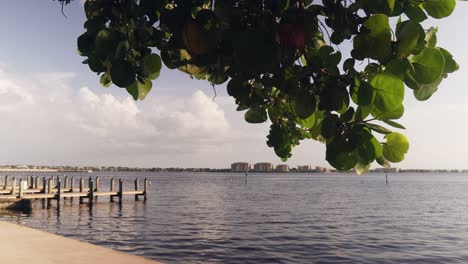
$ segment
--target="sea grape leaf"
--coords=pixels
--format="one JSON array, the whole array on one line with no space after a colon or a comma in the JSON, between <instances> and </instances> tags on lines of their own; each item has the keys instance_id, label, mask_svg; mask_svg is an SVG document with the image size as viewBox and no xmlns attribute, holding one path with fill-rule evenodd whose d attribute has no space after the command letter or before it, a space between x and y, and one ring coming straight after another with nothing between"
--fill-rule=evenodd
<instances>
[{"instance_id":1,"label":"sea grape leaf","mask_svg":"<svg viewBox=\"0 0 468 264\"><path fill-rule=\"evenodd\" d=\"M428 100L438 89L438 87L442 81L443 79L444 78L439 78L439 79L432 83L426 84L420 84L418 87L418 89L413 90L414 95L417 100L422 101Z\"/></svg>"},{"instance_id":2,"label":"sea grape leaf","mask_svg":"<svg viewBox=\"0 0 468 264\"><path fill-rule=\"evenodd\" d=\"M379 125L368 123L367 122L366 126L376 132L382 134L387 134L392 133L392 131L386 128Z\"/></svg>"},{"instance_id":3,"label":"sea grape leaf","mask_svg":"<svg viewBox=\"0 0 468 264\"><path fill-rule=\"evenodd\" d=\"M161 57L158 55L153 53L148 55L143 58L143 74L147 76L147 78L152 79L150 80L156 79L159 75L162 65L161 61Z\"/></svg>"},{"instance_id":4,"label":"sea grape leaf","mask_svg":"<svg viewBox=\"0 0 468 264\"><path fill-rule=\"evenodd\" d=\"M459 65L458 64L453 58L452 54L448 51L442 48L438 48L444 57L445 61L445 66L443 72L444 73L452 73L458 70L459 69Z\"/></svg>"},{"instance_id":5,"label":"sea grape leaf","mask_svg":"<svg viewBox=\"0 0 468 264\"><path fill-rule=\"evenodd\" d=\"M401 28L397 34L398 45L396 50L397 56L401 58L405 58L409 56L412 52L418 45L421 31L424 33L424 31L419 23L410 20L402 23Z\"/></svg>"},{"instance_id":6,"label":"sea grape leaf","mask_svg":"<svg viewBox=\"0 0 468 264\"><path fill-rule=\"evenodd\" d=\"M419 83L423 83L428 84L433 82L440 78L442 74L445 67L445 59L443 55L439 49L435 48L425 48L417 55L412 58L412 63L414 67L415 71L414 77Z\"/></svg>"},{"instance_id":7,"label":"sea grape leaf","mask_svg":"<svg viewBox=\"0 0 468 264\"><path fill-rule=\"evenodd\" d=\"M357 59L361 60L365 58L369 58L377 60L383 60L390 56L392 48L391 39L392 38L391 29L389 25L389 20L388 16L381 14L378 14L371 16L363 23L363 27L360 32L354 40L353 44L355 49L352 52L353 57Z\"/></svg>"},{"instance_id":8,"label":"sea grape leaf","mask_svg":"<svg viewBox=\"0 0 468 264\"><path fill-rule=\"evenodd\" d=\"M446 17L451 15L455 8L456 4L456 0L425 0L422 4L423 7L430 16L438 19Z\"/></svg>"},{"instance_id":9,"label":"sea grape leaf","mask_svg":"<svg viewBox=\"0 0 468 264\"><path fill-rule=\"evenodd\" d=\"M266 121L267 121L267 113L265 109L261 107L251 107L245 114L245 120L249 123L262 123Z\"/></svg>"},{"instance_id":10,"label":"sea grape leaf","mask_svg":"<svg viewBox=\"0 0 468 264\"><path fill-rule=\"evenodd\" d=\"M405 106L401 105L395 109L391 111L385 112L379 111L378 109L374 108L371 114L372 114L373 117L379 120L400 119L399 118L403 116L404 112L404 107Z\"/></svg>"},{"instance_id":11,"label":"sea grape leaf","mask_svg":"<svg viewBox=\"0 0 468 264\"><path fill-rule=\"evenodd\" d=\"M376 93L374 101L374 104L377 109L382 112L389 112L401 106L404 98L404 84L402 80L391 74L385 73L379 73L373 77L370 83L374 88Z\"/></svg>"},{"instance_id":12,"label":"sea grape leaf","mask_svg":"<svg viewBox=\"0 0 468 264\"><path fill-rule=\"evenodd\" d=\"M408 152L409 148L409 144L408 140L405 136L401 134L396 132L392 132L392 133L386 135L385 137L386 141L383 146L383 154L385 158L389 161L394 163L401 162L404 158L405 154Z\"/></svg>"}]
</instances>

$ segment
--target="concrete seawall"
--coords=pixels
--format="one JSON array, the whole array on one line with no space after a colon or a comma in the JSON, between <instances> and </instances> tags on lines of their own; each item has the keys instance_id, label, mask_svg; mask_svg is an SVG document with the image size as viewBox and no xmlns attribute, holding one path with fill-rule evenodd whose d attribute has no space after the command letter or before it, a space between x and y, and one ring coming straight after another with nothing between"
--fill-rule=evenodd
<instances>
[{"instance_id":1,"label":"concrete seawall","mask_svg":"<svg viewBox=\"0 0 468 264\"><path fill-rule=\"evenodd\" d=\"M2 239L0 243L0 251L2 252L1 263L18 264L30 263L39 264L60 264L64 263L71 264L94 263L105 264L160 264L162 263L129 254L63 237L42 231L6 222L0 221L0 234L2 234Z\"/></svg>"}]
</instances>

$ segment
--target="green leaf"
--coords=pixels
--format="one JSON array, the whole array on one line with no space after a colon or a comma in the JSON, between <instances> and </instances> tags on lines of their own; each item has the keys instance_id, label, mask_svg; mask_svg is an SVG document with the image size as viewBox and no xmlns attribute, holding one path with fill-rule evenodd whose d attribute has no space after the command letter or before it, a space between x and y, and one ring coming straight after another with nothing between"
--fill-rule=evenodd
<instances>
[{"instance_id":1,"label":"green leaf","mask_svg":"<svg viewBox=\"0 0 468 264\"><path fill-rule=\"evenodd\" d=\"M402 105L397 108L391 111L385 112L379 111L379 110L374 108L372 112L372 116L377 119L382 121L385 120L394 119L398 119L403 116L404 112L404 106Z\"/></svg>"},{"instance_id":2,"label":"green leaf","mask_svg":"<svg viewBox=\"0 0 468 264\"><path fill-rule=\"evenodd\" d=\"M99 31L98 30L95 41L95 51L97 56L103 59L112 54L113 55L119 41L119 35L116 31L108 29L103 29Z\"/></svg>"},{"instance_id":3,"label":"green leaf","mask_svg":"<svg viewBox=\"0 0 468 264\"><path fill-rule=\"evenodd\" d=\"M138 92L138 99L143 101L152 88L152 81L148 79L145 79L143 83L138 81L137 80Z\"/></svg>"},{"instance_id":4,"label":"green leaf","mask_svg":"<svg viewBox=\"0 0 468 264\"><path fill-rule=\"evenodd\" d=\"M94 36L90 34L87 32L85 32L85 33L78 37L77 41L78 53L82 56L87 56L93 52L94 48Z\"/></svg>"},{"instance_id":5,"label":"green leaf","mask_svg":"<svg viewBox=\"0 0 468 264\"><path fill-rule=\"evenodd\" d=\"M384 134L388 134L392 133L392 131L386 128L379 125L374 124L366 123L366 126L370 129L371 129L376 132L379 133Z\"/></svg>"},{"instance_id":6,"label":"green leaf","mask_svg":"<svg viewBox=\"0 0 468 264\"><path fill-rule=\"evenodd\" d=\"M367 106L358 106L355 112L354 116L354 120L363 121L364 121L367 116L373 111L374 107L373 105L369 105Z\"/></svg>"},{"instance_id":7,"label":"green leaf","mask_svg":"<svg viewBox=\"0 0 468 264\"><path fill-rule=\"evenodd\" d=\"M364 22L360 33L356 37L353 42L354 48L352 52L353 57L357 59L361 60L365 58L369 58L377 60L384 60L391 55L392 46L391 39L392 38L391 29L389 25L389 20L388 16L381 14L377 14L370 17Z\"/></svg>"},{"instance_id":8,"label":"green leaf","mask_svg":"<svg viewBox=\"0 0 468 264\"><path fill-rule=\"evenodd\" d=\"M428 29L425 35L425 41L427 42L427 46L430 47L436 47L437 43L437 35L438 29L433 27L432 27Z\"/></svg>"},{"instance_id":9,"label":"green leaf","mask_svg":"<svg viewBox=\"0 0 468 264\"><path fill-rule=\"evenodd\" d=\"M421 31L423 34L424 31L419 23L409 20L411 21L406 21L402 23L401 28L397 35L398 44L396 52L398 57L405 58L409 56L412 52L418 45L419 40Z\"/></svg>"},{"instance_id":10,"label":"green leaf","mask_svg":"<svg viewBox=\"0 0 468 264\"><path fill-rule=\"evenodd\" d=\"M382 155L383 156L379 156L376 160L380 165L386 168L391 168L391 166L388 160Z\"/></svg>"},{"instance_id":11,"label":"green leaf","mask_svg":"<svg viewBox=\"0 0 468 264\"><path fill-rule=\"evenodd\" d=\"M438 87L442 81L443 79L444 78L439 78L439 79L432 83L426 84L420 84L416 90L415 88L413 92L415 97L415 98L420 101L424 101L429 99L438 89Z\"/></svg>"},{"instance_id":12,"label":"green leaf","mask_svg":"<svg viewBox=\"0 0 468 264\"><path fill-rule=\"evenodd\" d=\"M357 164L358 160L358 154L354 151L347 151L345 146L341 142L334 141L327 145L326 154L326 160L335 168L339 170L348 170L353 168Z\"/></svg>"},{"instance_id":13,"label":"green leaf","mask_svg":"<svg viewBox=\"0 0 468 264\"><path fill-rule=\"evenodd\" d=\"M385 158L389 161L394 163L399 162L401 162L404 158L405 154L408 152L409 148L409 144L408 140L405 136L401 134L396 132L393 132L385 136L386 141L387 140L384 144L383 149L383 154Z\"/></svg>"},{"instance_id":14,"label":"green leaf","mask_svg":"<svg viewBox=\"0 0 468 264\"><path fill-rule=\"evenodd\" d=\"M127 92L131 95L132 95L132 96L135 101L138 100L138 96L139 92L138 91L138 87L137 82L135 82L133 83L127 87L126 88Z\"/></svg>"},{"instance_id":15,"label":"green leaf","mask_svg":"<svg viewBox=\"0 0 468 264\"><path fill-rule=\"evenodd\" d=\"M110 74L106 72L107 73L102 74L101 79L100 77L100 82L103 87L108 87L112 84L112 80Z\"/></svg>"},{"instance_id":16,"label":"green leaf","mask_svg":"<svg viewBox=\"0 0 468 264\"><path fill-rule=\"evenodd\" d=\"M158 55L153 53L148 55L143 58L142 69L144 75L148 78L152 80L156 79L159 76L162 65L161 61L161 57Z\"/></svg>"},{"instance_id":17,"label":"green leaf","mask_svg":"<svg viewBox=\"0 0 468 264\"><path fill-rule=\"evenodd\" d=\"M372 86L368 83L364 81L357 78L356 78L351 90L351 95L352 101L356 104L360 106L365 106L371 104L374 97L374 90Z\"/></svg>"},{"instance_id":18,"label":"green leaf","mask_svg":"<svg viewBox=\"0 0 468 264\"><path fill-rule=\"evenodd\" d=\"M458 63L454 60L452 54L448 51L442 48L438 48L444 57L445 61L445 66L443 72L444 73L452 73L458 70L459 68L459 67Z\"/></svg>"},{"instance_id":19,"label":"green leaf","mask_svg":"<svg viewBox=\"0 0 468 264\"><path fill-rule=\"evenodd\" d=\"M445 60L443 55L439 49L435 48L426 48L420 52L418 55L414 56L411 61L412 61L415 71L414 78L420 83L424 83L428 84L433 82L440 78L442 74L445 67Z\"/></svg>"},{"instance_id":20,"label":"green leaf","mask_svg":"<svg viewBox=\"0 0 468 264\"><path fill-rule=\"evenodd\" d=\"M407 129L404 126L394 121L390 120L383 120L381 121L387 124L396 128L403 129Z\"/></svg>"},{"instance_id":21,"label":"green leaf","mask_svg":"<svg viewBox=\"0 0 468 264\"><path fill-rule=\"evenodd\" d=\"M389 15L392 13L395 5L395 0L361 0L361 7L371 13L383 13Z\"/></svg>"},{"instance_id":22,"label":"green leaf","mask_svg":"<svg viewBox=\"0 0 468 264\"><path fill-rule=\"evenodd\" d=\"M114 84L120 87L125 88L129 86L133 83L135 82L135 71L133 67L129 62L123 61L117 61L119 62L114 62L112 66L111 67L110 72L111 78Z\"/></svg>"},{"instance_id":23,"label":"green leaf","mask_svg":"<svg viewBox=\"0 0 468 264\"><path fill-rule=\"evenodd\" d=\"M456 0L425 0L422 4L423 7L430 16L438 19L446 17L451 15L455 8L456 4Z\"/></svg>"},{"instance_id":24,"label":"green leaf","mask_svg":"<svg viewBox=\"0 0 468 264\"><path fill-rule=\"evenodd\" d=\"M252 108L248 110L245 114L245 120L249 123L262 123L266 121L267 121L267 113L265 109L260 107L252 107Z\"/></svg>"},{"instance_id":25,"label":"green leaf","mask_svg":"<svg viewBox=\"0 0 468 264\"><path fill-rule=\"evenodd\" d=\"M295 105L294 103L295 110L299 118L304 119L305 119L312 115L316 109L316 101L315 96L311 94L306 91L300 91L297 95L295 101Z\"/></svg>"},{"instance_id":26,"label":"green leaf","mask_svg":"<svg viewBox=\"0 0 468 264\"><path fill-rule=\"evenodd\" d=\"M381 156L383 155L383 148L381 143L374 137L372 137L371 142L374 148L374 152L375 152L376 159Z\"/></svg>"},{"instance_id":27,"label":"green leaf","mask_svg":"<svg viewBox=\"0 0 468 264\"><path fill-rule=\"evenodd\" d=\"M402 80L391 74L385 73L380 73L373 77L370 83L374 88L376 93L374 101L374 104L377 109L382 112L389 112L401 106L404 98L404 84Z\"/></svg>"},{"instance_id":28,"label":"green leaf","mask_svg":"<svg viewBox=\"0 0 468 264\"><path fill-rule=\"evenodd\" d=\"M309 118L303 119L299 119L297 120L300 125L304 128L310 128L314 127L315 123L315 114L313 114L308 117Z\"/></svg>"},{"instance_id":29,"label":"green leaf","mask_svg":"<svg viewBox=\"0 0 468 264\"><path fill-rule=\"evenodd\" d=\"M427 19L427 15L425 13L421 8L419 5L415 5L409 4L406 9L405 13L408 17L410 19L414 21L419 23Z\"/></svg>"},{"instance_id":30,"label":"green leaf","mask_svg":"<svg viewBox=\"0 0 468 264\"><path fill-rule=\"evenodd\" d=\"M361 175L362 175L368 172L370 168L370 165L372 164L363 164L358 162L355 166L354 169L356 173L356 174Z\"/></svg>"}]
</instances>

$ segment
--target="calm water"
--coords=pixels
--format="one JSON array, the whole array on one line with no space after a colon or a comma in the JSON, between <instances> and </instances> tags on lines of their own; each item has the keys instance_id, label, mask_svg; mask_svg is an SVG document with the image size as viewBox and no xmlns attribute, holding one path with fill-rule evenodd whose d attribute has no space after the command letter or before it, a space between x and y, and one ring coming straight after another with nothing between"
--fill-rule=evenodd
<instances>
[{"instance_id":1,"label":"calm water","mask_svg":"<svg viewBox=\"0 0 468 264\"><path fill-rule=\"evenodd\" d=\"M101 188L107 187L108 176L128 177L129 181L126 185L130 187L130 179L136 176L149 177L152 183L148 202L135 201L130 197L120 206L116 203L110 204L107 197L101 197L95 206L78 205L78 199L63 201L60 209L41 209L42 203L37 201L31 214L13 214L0 216L0 220L6 220L119 250L170 263L468 263L468 174L403 174L389 175L389 184L385 186L385 176L380 174L361 176L350 174L250 174L245 184L244 174L140 173L92 173L101 176Z\"/></svg>"}]
</instances>

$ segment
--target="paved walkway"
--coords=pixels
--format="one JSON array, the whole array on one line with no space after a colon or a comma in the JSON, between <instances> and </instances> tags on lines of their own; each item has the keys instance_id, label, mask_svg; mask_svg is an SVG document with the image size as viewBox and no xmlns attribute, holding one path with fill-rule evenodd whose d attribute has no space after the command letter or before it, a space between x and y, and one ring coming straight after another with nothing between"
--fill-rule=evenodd
<instances>
[{"instance_id":1,"label":"paved walkway","mask_svg":"<svg viewBox=\"0 0 468 264\"><path fill-rule=\"evenodd\" d=\"M5 222L0 221L0 233L2 237L0 241L1 263L16 264L32 263L37 264L95 264L153 264L162 263L140 257L109 249L74 240L38 230Z\"/></svg>"}]
</instances>

